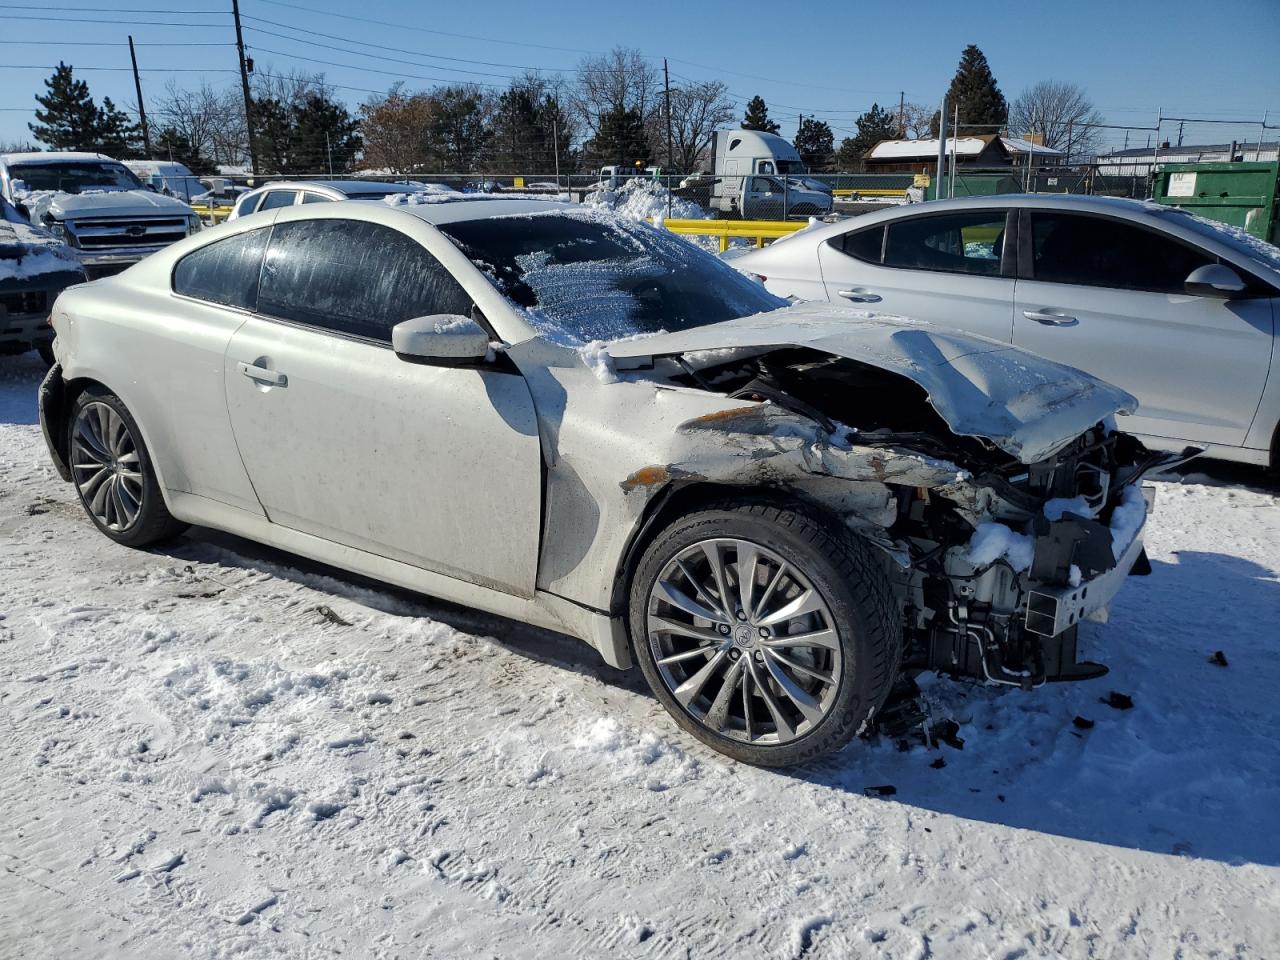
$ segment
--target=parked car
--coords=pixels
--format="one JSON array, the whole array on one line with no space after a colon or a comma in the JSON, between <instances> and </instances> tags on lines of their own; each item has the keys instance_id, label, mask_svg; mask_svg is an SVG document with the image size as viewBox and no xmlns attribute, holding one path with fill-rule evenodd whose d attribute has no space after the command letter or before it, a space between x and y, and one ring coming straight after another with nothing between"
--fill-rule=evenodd
<instances>
[{"instance_id":1,"label":"parked car","mask_svg":"<svg viewBox=\"0 0 1280 960\"><path fill-rule=\"evenodd\" d=\"M251 213L299 204L338 201L349 199L368 200L380 200L392 194L414 194L421 190L420 186L376 181L334 181L284 181L274 182L244 193L237 202L227 220L234 220Z\"/></svg>"},{"instance_id":2,"label":"parked car","mask_svg":"<svg viewBox=\"0 0 1280 960\"><path fill-rule=\"evenodd\" d=\"M35 348L50 365L54 362L51 345L55 333L49 323L50 310L58 294L70 285L85 281L84 270L71 249L47 231L33 226L6 200L0 197L0 353L17 354Z\"/></svg>"},{"instance_id":3,"label":"parked car","mask_svg":"<svg viewBox=\"0 0 1280 960\"><path fill-rule=\"evenodd\" d=\"M125 160L124 165L130 169L146 187L164 195L176 197L190 205L196 196L203 193L208 189L196 175L183 164L175 161L143 160Z\"/></svg>"},{"instance_id":4,"label":"parked car","mask_svg":"<svg viewBox=\"0 0 1280 960\"><path fill-rule=\"evenodd\" d=\"M638 661L657 697L684 729L727 754L755 764L793 764L838 748L870 723L901 671L934 669L1025 687L1105 673L1105 667L1075 661L1078 622L1103 613L1128 574L1147 572L1141 541L1148 506L1138 483L1144 471L1163 462L1108 424L1133 398L1090 376L995 341L889 320L854 324L839 307L793 307L679 238L643 223L549 200L434 196L440 202L306 205L261 212L184 242L121 276L66 292L55 306L58 363L40 389L41 420L55 465L106 537L140 547L200 523L415 590L581 637L617 668Z\"/></svg>"},{"instance_id":5,"label":"parked car","mask_svg":"<svg viewBox=\"0 0 1280 960\"><path fill-rule=\"evenodd\" d=\"M935 202L898 208L806 230L770 247L733 259L734 268L763 277L769 290L783 297L856 304L1002 340L1089 372L1134 394L1140 406L1121 426L1156 448L1203 447L1211 457L1280 467L1280 353L1275 334L1280 318L1280 250L1240 231L1167 207L1114 198L1018 195Z\"/></svg>"},{"instance_id":6,"label":"parked car","mask_svg":"<svg viewBox=\"0 0 1280 960\"><path fill-rule=\"evenodd\" d=\"M200 218L187 204L144 187L135 174L119 162L101 154L66 152L0 154L0 194L32 222L48 229L74 251L90 280L116 273L172 243L202 229Z\"/></svg>"}]
</instances>

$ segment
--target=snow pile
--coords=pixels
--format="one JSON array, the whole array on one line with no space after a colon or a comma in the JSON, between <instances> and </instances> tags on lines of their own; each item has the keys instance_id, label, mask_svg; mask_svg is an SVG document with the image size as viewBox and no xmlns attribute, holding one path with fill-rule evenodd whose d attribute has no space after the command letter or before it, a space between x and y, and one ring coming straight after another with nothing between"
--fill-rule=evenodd
<instances>
[{"instance_id":1,"label":"snow pile","mask_svg":"<svg viewBox=\"0 0 1280 960\"><path fill-rule=\"evenodd\" d=\"M687 199L674 196L661 182L651 179L638 177L627 181L618 188L601 190L587 195L584 201L585 205L609 210L623 217L636 220L671 219L707 219L709 215L700 205Z\"/></svg>"}]
</instances>

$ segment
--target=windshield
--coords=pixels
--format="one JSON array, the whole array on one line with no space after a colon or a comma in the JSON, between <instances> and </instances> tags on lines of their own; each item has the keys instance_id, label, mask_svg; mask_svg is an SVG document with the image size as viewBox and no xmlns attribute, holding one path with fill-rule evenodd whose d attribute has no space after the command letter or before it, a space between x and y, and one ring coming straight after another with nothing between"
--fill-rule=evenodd
<instances>
[{"instance_id":1,"label":"windshield","mask_svg":"<svg viewBox=\"0 0 1280 960\"><path fill-rule=\"evenodd\" d=\"M768 293L762 286L677 236L645 224L593 211L558 211L528 215L445 223L438 225L514 304L525 309L538 331L556 341L581 343L699 327L785 307L787 302Z\"/></svg>"},{"instance_id":2,"label":"windshield","mask_svg":"<svg viewBox=\"0 0 1280 960\"><path fill-rule=\"evenodd\" d=\"M10 169L11 178L24 180L29 191L54 191L76 194L93 190L128 190L141 189L142 185L135 175L122 164L108 161L83 161L79 162L29 162L13 165Z\"/></svg>"}]
</instances>

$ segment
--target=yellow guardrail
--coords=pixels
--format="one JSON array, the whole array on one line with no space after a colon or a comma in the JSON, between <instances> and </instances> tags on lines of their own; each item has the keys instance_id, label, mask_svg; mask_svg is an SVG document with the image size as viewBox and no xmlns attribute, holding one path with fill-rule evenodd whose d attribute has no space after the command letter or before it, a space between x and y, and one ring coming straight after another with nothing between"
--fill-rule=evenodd
<instances>
[{"instance_id":1,"label":"yellow guardrail","mask_svg":"<svg viewBox=\"0 0 1280 960\"><path fill-rule=\"evenodd\" d=\"M779 239L806 227L809 221L769 221L666 219L660 224L675 234L699 235L718 237L720 250L727 251L731 237L754 239L756 247L763 247L765 239Z\"/></svg>"},{"instance_id":2,"label":"yellow guardrail","mask_svg":"<svg viewBox=\"0 0 1280 960\"><path fill-rule=\"evenodd\" d=\"M203 205L192 205L192 209L205 221L210 221L215 224L219 223L227 219L232 209L231 207L210 207Z\"/></svg>"},{"instance_id":3,"label":"yellow guardrail","mask_svg":"<svg viewBox=\"0 0 1280 960\"><path fill-rule=\"evenodd\" d=\"M865 189L842 188L833 190L834 197L843 197L859 196L864 197L886 197L901 198L906 196L906 188L869 188Z\"/></svg>"}]
</instances>

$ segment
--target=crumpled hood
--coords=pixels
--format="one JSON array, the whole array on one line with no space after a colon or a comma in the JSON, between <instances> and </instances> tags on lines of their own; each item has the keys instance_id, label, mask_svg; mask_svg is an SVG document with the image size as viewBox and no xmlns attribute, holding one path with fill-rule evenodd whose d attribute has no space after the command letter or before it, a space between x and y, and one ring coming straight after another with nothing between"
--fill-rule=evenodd
<instances>
[{"instance_id":1,"label":"crumpled hood","mask_svg":"<svg viewBox=\"0 0 1280 960\"><path fill-rule=\"evenodd\" d=\"M902 375L924 389L932 406L955 434L985 438L1024 463L1036 463L1108 416L1135 412L1138 403L1132 395L1091 375L998 341L942 329L926 323L823 304L803 304L763 314L681 332L607 343L606 350L615 359L652 357L730 348L795 346L811 348Z\"/></svg>"},{"instance_id":2,"label":"crumpled hood","mask_svg":"<svg viewBox=\"0 0 1280 960\"><path fill-rule=\"evenodd\" d=\"M188 205L175 198L145 190L103 191L74 194L51 191L34 192L23 199L31 213L32 222L39 222L48 214L58 220L70 220L99 217L160 216L186 216L194 213Z\"/></svg>"}]
</instances>

